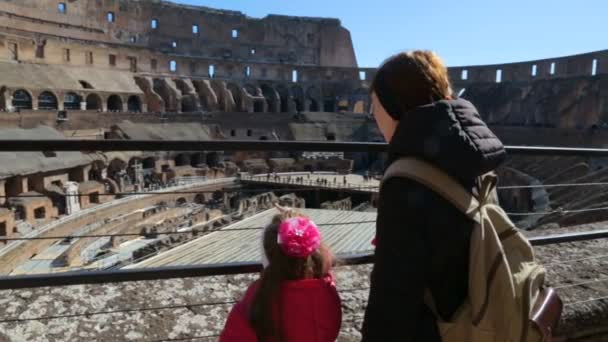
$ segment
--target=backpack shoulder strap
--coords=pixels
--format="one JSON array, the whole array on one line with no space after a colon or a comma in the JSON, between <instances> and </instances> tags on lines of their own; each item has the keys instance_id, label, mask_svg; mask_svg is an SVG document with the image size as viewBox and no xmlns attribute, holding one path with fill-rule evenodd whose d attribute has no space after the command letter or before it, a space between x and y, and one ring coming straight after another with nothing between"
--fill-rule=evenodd
<instances>
[{"instance_id":1,"label":"backpack shoulder strap","mask_svg":"<svg viewBox=\"0 0 608 342\"><path fill-rule=\"evenodd\" d=\"M474 221L480 222L479 211L480 204L477 198L476 198L459 183L443 171L428 163L419 159L407 157L399 159L392 163L386 171L383 178L382 185L389 179L395 177L401 177L413 180L423 185L441 196ZM495 183L490 184L491 180L484 176L483 183L486 183L479 192L484 196L492 190Z\"/></svg>"}]
</instances>

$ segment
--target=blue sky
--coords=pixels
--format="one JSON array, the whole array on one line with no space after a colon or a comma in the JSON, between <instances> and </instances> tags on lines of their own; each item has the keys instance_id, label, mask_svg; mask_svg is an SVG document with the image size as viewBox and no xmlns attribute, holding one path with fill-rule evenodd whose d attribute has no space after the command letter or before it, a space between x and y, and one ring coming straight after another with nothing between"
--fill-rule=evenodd
<instances>
[{"instance_id":1,"label":"blue sky","mask_svg":"<svg viewBox=\"0 0 608 342\"><path fill-rule=\"evenodd\" d=\"M366 0L229 0L172 0L176 2L242 11L251 17L262 17L269 14L333 17L341 19L343 25L351 31L359 66L364 67L376 67L390 54L409 49L432 49L439 53L449 66L491 64L563 56L608 48L608 0L463 0L457 1L435 0Z\"/></svg>"}]
</instances>

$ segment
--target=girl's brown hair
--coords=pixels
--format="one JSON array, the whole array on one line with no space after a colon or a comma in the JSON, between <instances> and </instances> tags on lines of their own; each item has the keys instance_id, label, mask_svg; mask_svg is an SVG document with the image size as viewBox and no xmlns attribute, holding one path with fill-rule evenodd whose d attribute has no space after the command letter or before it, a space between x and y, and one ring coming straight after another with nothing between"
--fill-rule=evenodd
<instances>
[{"instance_id":1,"label":"girl's brown hair","mask_svg":"<svg viewBox=\"0 0 608 342\"><path fill-rule=\"evenodd\" d=\"M274 217L270 225L266 228L263 238L263 245L269 264L262 272L259 285L252 303L250 314L250 322L257 335L258 341L266 341L270 339L281 342L285 341L281 327L281 322L276 319L282 319L281 310L281 285L284 281L304 279L321 278L329 274L332 265L333 257L327 246L322 243L318 249L313 254L306 258L295 258L286 256L281 249L277 241L279 226L282 221L292 217L305 216L296 212L286 211Z\"/></svg>"},{"instance_id":2,"label":"girl's brown hair","mask_svg":"<svg viewBox=\"0 0 608 342\"><path fill-rule=\"evenodd\" d=\"M391 57L383 63L377 72L371 85L370 89L377 97L390 116L397 120L405 113L417 107L451 97L452 93L447 69L439 56L435 52L418 50L409 52L400 53Z\"/></svg>"}]
</instances>

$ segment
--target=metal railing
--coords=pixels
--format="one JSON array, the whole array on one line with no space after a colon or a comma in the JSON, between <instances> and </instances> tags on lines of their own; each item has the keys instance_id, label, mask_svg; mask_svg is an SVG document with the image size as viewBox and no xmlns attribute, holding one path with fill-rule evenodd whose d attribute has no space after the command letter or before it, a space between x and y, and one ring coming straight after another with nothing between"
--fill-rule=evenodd
<instances>
[{"instance_id":1,"label":"metal railing","mask_svg":"<svg viewBox=\"0 0 608 342\"><path fill-rule=\"evenodd\" d=\"M386 152L388 145L380 143L337 143L315 142L271 142L249 141L152 141L108 140L102 141L80 140L0 140L0 151L121 151L279 151L360 152ZM56 274L0 277L0 290L73 285L111 283L197 277L260 272L261 265L255 262L241 263L171 267L102 271L79 271ZM507 147L508 152L513 155L574 156L597 157L608 157L608 149L591 149L536 147ZM530 238L531 243L536 246L608 238L608 230L564 234ZM367 264L373 261L373 254L339 255L339 265L354 265ZM120 204L113 200L112 205ZM84 210L80 216L89 212Z\"/></svg>"}]
</instances>

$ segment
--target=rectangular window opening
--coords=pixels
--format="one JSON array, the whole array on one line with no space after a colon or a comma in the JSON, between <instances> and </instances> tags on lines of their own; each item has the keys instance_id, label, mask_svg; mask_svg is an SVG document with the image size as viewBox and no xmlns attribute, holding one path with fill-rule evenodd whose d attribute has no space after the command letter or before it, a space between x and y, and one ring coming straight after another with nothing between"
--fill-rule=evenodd
<instances>
[{"instance_id":1,"label":"rectangular window opening","mask_svg":"<svg viewBox=\"0 0 608 342\"><path fill-rule=\"evenodd\" d=\"M245 70L246 77L249 78L251 75L251 67L249 66L247 66Z\"/></svg>"},{"instance_id":2,"label":"rectangular window opening","mask_svg":"<svg viewBox=\"0 0 608 342\"><path fill-rule=\"evenodd\" d=\"M169 68L171 72L176 72L177 70L177 62L173 60L171 60L169 64Z\"/></svg>"},{"instance_id":3,"label":"rectangular window opening","mask_svg":"<svg viewBox=\"0 0 608 342\"><path fill-rule=\"evenodd\" d=\"M175 41L173 41L171 45L173 48L177 48L177 42Z\"/></svg>"},{"instance_id":4,"label":"rectangular window opening","mask_svg":"<svg viewBox=\"0 0 608 342\"><path fill-rule=\"evenodd\" d=\"M152 19L151 22L151 28L155 30L156 29L158 28L158 20L156 19Z\"/></svg>"},{"instance_id":5,"label":"rectangular window opening","mask_svg":"<svg viewBox=\"0 0 608 342\"><path fill-rule=\"evenodd\" d=\"M152 70L156 71L157 69L157 60L155 59L151 59L150 63L151 67Z\"/></svg>"},{"instance_id":6,"label":"rectangular window opening","mask_svg":"<svg viewBox=\"0 0 608 342\"><path fill-rule=\"evenodd\" d=\"M87 66L88 65L92 65L94 61L93 52L91 51L87 51L86 53L85 51L85 56Z\"/></svg>"},{"instance_id":7,"label":"rectangular window opening","mask_svg":"<svg viewBox=\"0 0 608 342\"><path fill-rule=\"evenodd\" d=\"M360 71L359 73L359 77L361 81L365 81L367 78L366 72L364 71Z\"/></svg>"},{"instance_id":8,"label":"rectangular window opening","mask_svg":"<svg viewBox=\"0 0 608 342\"><path fill-rule=\"evenodd\" d=\"M9 43L8 45L9 47L10 59L14 61L17 61L19 56L18 55L18 44L16 43Z\"/></svg>"},{"instance_id":9,"label":"rectangular window opening","mask_svg":"<svg viewBox=\"0 0 608 342\"><path fill-rule=\"evenodd\" d=\"M214 65L210 65L209 68L209 77L212 78L214 77L215 69Z\"/></svg>"},{"instance_id":10,"label":"rectangular window opening","mask_svg":"<svg viewBox=\"0 0 608 342\"><path fill-rule=\"evenodd\" d=\"M496 83L501 83L502 81L502 69L497 69L496 72Z\"/></svg>"},{"instance_id":11,"label":"rectangular window opening","mask_svg":"<svg viewBox=\"0 0 608 342\"><path fill-rule=\"evenodd\" d=\"M66 3L62 2L58 4L58 12L62 14L65 14L67 11L67 7Z\"/></svg>"},{"instance_id":12,"label":"rectangular window opening","mask_svg":"<svg viewBox=\"0 0 608 342\"><path fill-rule=\"evenodd\" d=\"M199 26L195 24L193 25L192 26L192 33L196 35L199 34Z\"/></svg>"},{"instance_id":13,"label":"rectangular window opening","mask_svg":"<svg viewBox=\"0 0 608 342\"><path fill-rule=\"evenodd\" d=\"M464 69L466 70L462 70L461 75L461 80L468 80L468 70Z\"/></svg>"},{"instance_id":14,"label":"rectangular window opening","mask_svg":"<svg viewBox=\"0 0 608 342\"><path fill-rule=\"evenodd\" d=\"M65 62L70 62L70 49L64 49L63 52L63 58Z\"/></svg>"},{"instance_id":15,"label":"rectangular window opening","mask_svg":"<svg viewBox=\"0 0 608 342\"><path fill-rule=\"evenodd\" d=\"M591 74L592 76L596 76L597 74L598 64L598 60L596 59L595 58L592 62L592 67Z\"/></svg>"},{"instance_id":16,"label":"rectangular window opening","mask_svg":"<svg viewBox=\"0 0 608 342\"><path fill-rule=\"evenodd\" d=\"M41 59L45 58L45 45L43 44L38 44L36 47L36 58L40 58Z\"/></svg>"},{"instance_id":17,"label":"rectangular window opening","mask_svg":"<svg viewBox=\"0 0 608 342\"><path fill-rule=\"evenodd\" d=\"M137 72L137 58L135 57L130 56L129 58L128 56L130 67L130 71L133 72Z\"/></svg>"},{"instance_id":18,"label":"rectangular window opening","mask_svg":"<svg viewBox=\"0 0 608 342\"><path fill-rule=\"evenodd\" d=\"M292 82L294 83L298 82L298 72L297 70L293 70L292 73Z\"/></svg>"},{"instance_id":19,"label":"rectangular window opening","mask_svg":"<svg viewBox=\"0 0 608 342\"><path fill-rule=\"evenodd\" d=\"M536 77L537 75L537 68L538 68L536 64L534 64L533 66L532 64L531 72L531 76Z\"/></svg>"},{"instance_id":20,"label":"rectangular window opening","mask_svg":"<svg viewBox=\"0 0 608 342\"><path fill-rule=\"evenodd\" d=\"M116 66L116 55L112 54L110 54L109 57L109 65L112 66Z\"/></svg>"},{"instance_id":21,"label":"rectangular window opening","mask_svg":"<svg viewBox=\"0 0 608 342\"><path fill-rule=\"evenodd\" d=\"M250 50L250 54L253 55L257 54L256 53L256 49L254 48L253 48Z\"/></svg>"},{"instance_id":22,"label":"rectangular window opening","mask_svg":"<svg viewBox=\"0 0 608 342\"><path fill-rule=\"evenodd\" d=\"M116 22L115 21L115 16L113 12L108 12L107 15L107 22L112 23Z\"/></svg>"},{"instance_id":23,"label":"rectangular window opening","mask_svg":"<svg viewBox=\"0 0 608 342\"><path fill-rule=\"evenodd\" d=\"M551 75L555 75L556 69L556 63L554 62L552 62L550 66L550 73Z\"/></svg>"},{"instance_id":24,"label":"rectangular window opening","mask_svg":"<svg viewBox=\"0 0 608 342\"><path fill-rule=\"evenodd\" d=\"M234 39L238 38L239 35L239 31L237 29L233 29L232 32L232 38Z\"/></svg>"}]
</instances>

